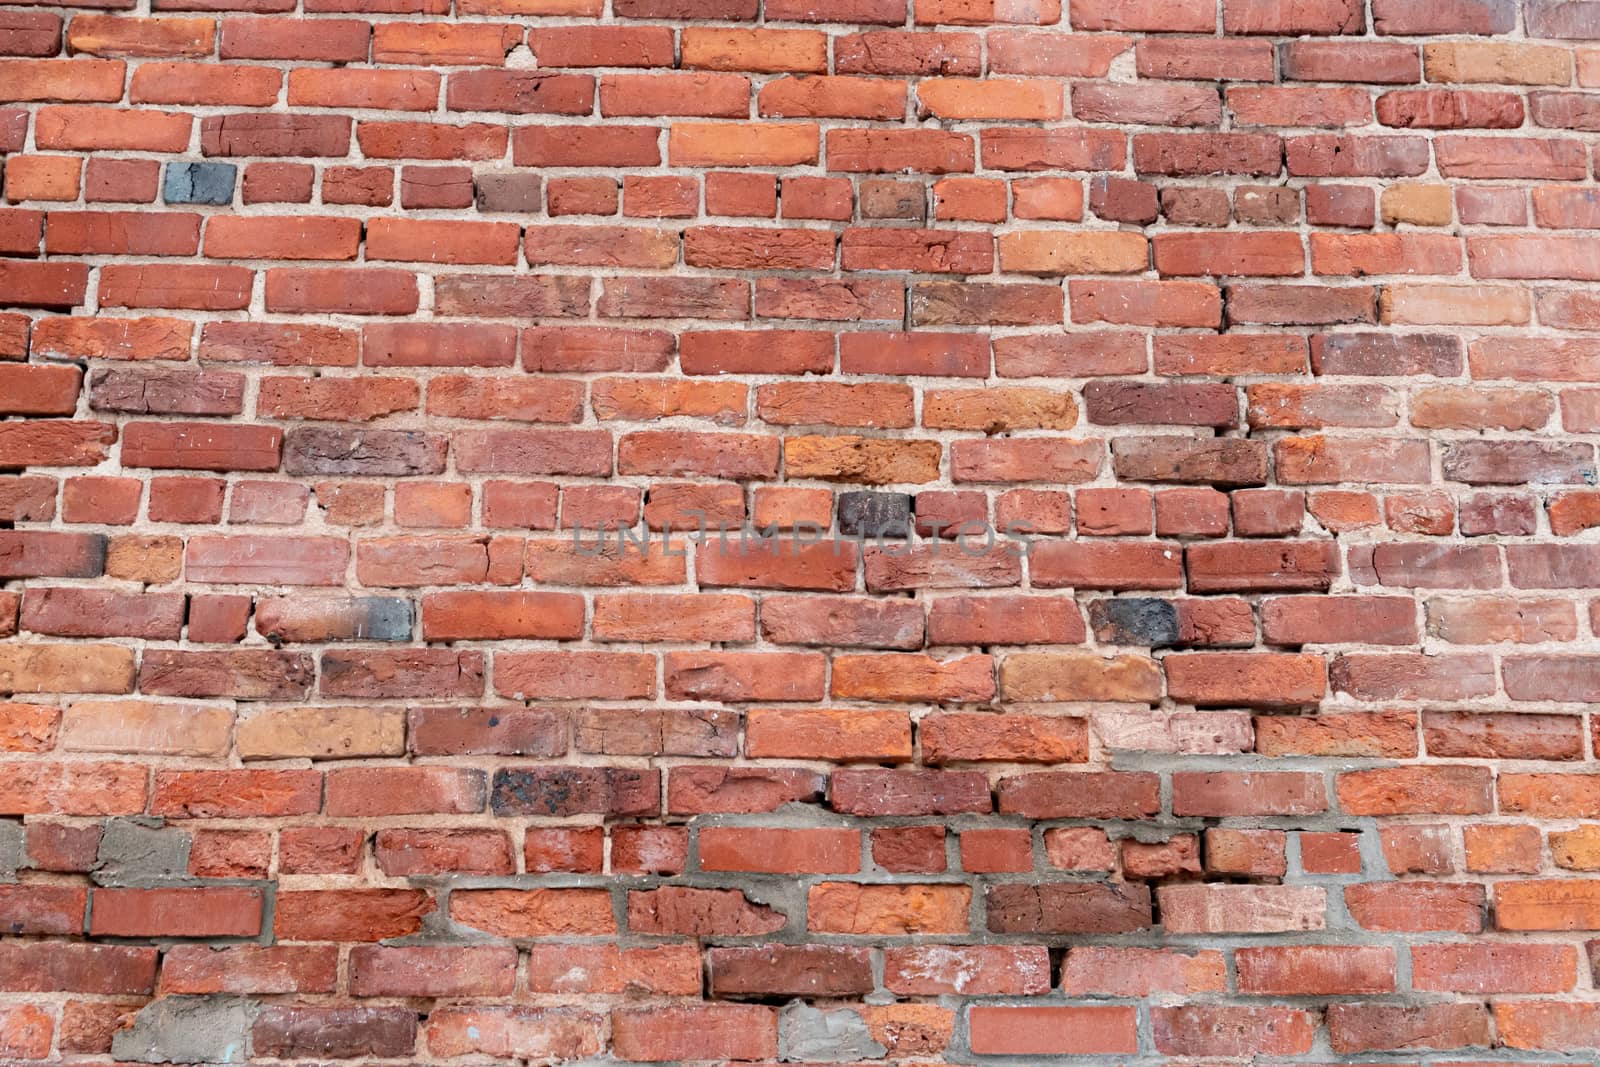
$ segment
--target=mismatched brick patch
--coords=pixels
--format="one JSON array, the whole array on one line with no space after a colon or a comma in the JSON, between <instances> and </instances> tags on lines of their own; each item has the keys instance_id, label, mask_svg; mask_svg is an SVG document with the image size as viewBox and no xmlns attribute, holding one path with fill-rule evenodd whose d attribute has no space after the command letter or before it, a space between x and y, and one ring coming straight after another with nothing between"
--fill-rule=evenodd
<instances>
[{"instance_id":1,"label":"mismatched brick patch","mask_svg":"<svg viewBox=\"0 0 1600 1067\"><path fill-rule=\"evenodd\" d=\"M1600 194L1600 0L86 0L0 9L0 1060L9 1063L1031 1063L1582 1064L1600 1058Z\"/></svg>"}]
</instances>

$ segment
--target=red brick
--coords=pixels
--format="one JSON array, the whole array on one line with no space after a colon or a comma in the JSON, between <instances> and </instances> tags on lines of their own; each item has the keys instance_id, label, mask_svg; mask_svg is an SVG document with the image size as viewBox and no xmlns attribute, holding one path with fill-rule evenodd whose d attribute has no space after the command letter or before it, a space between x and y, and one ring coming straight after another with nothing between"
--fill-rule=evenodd
<instances>
[{"instance_id":1,"label":"red brick","mask_svg":"<svg viewBox=\"0 0 1600 1067\"><path fill-rule=\"evenodd\" d=\"M249 268L172 264L158 268L123 265L108 266L101 272L99 294L101 305L109 307L146 307L212 311L238 310L248 306L254 274Z\"/></svg>"},{"instance_id":2,"label":"red brick","mask_svg":"<svg viewBox=\"0 0 1600 1067\"><path fill-rule=\"evenodd\" d=\"M1161 887L1159 894L1164 925L1169 933L1274 933L1301 930L1319 930L1325 927L1325 891L1319 886L1274 886L1174 884Z\"/></svg>"},{"instance_id":3,"label":"red brick","mask_svg":"<svg viewBox=\"0 0 1600 1067\"><path fill-rule=\"evenodd\" d=\"M612 1042L617 1057L630 1061L647 1061L667 1059L722 1059L755 1060L777 1056L777 1015L775 1009L761 1006L707 1004L695 1006L648 1009L621 1009L612 1014Z\"/></svg>"},{"instance_id":4,"label":"red brick","mask_svg":"<svg viewBox=\"0 0 1600 1067\"><path fill-rule=\"evenodd\" d=\"M1477 933L1483 927L1484 890L1481 885L1468 884L1412 882L1408 883L1368 883L1347 887L1345 891L1346 906L1358 924L1367 929L1392 932L1443 931Z\"/></svg>"},{"instance_id":5,"label":"red brick","mask_svg":"<svg viewBox=\"0 0 1600 1067\"><path fill-rule=\"evenodd\" d=\"M788 874L811 873L855 873L860 865L860 832L852 830L796 830L719 827L705 827L698 833L702 871L747 871Z\"/></svg>"},{"instance_id":6,"label":"red brick","mask_svg":"<svg viewBox=\"0 0 1600 1067\"><path fill-rule=\"evenodd\" d=\"M157 773L150 803L152 812L171 817L229 818L274 817L311 814L321 809L322 774L315 771L224 770L220 771L165 771Z\"/></svg>"},{"instance_id":7,"label":"red brick","mask_svg":"<svg viewBox=\"0 0 1600 1067\"><path fill-rule=\"evenodd\" d=\"M1573 988L1577 957L1569 945L1468 945L1432 944L1413 946L1413 983L1416 988L1434 991L1476 993L1561 993Z\"/></svg>"},{"instance_id":8,"label":"red brick","mask_svg":"<svg viewBox=\"0 0 1600 1067\"><path fill-rule=\"evenodd\" d=\"M109 995L150 995L155 983L158 949L138 946L52 943L14 940L0 947L0 988L18 992L72 992Z\"/></svg>"},{"instance_id":9,"label":"red brick","mask_svg":"<svg viewBox=\"0 0 1600 1067\"><path fill-rule=\"evenodd\" d=\"M1322 656L1256 653L1190 653L1168 657L1164 662L1170 695L1177 700L1206 705L1288 706L1317 703L1325 693L1327 672Z\"/></svg>"},{"instance_id":10,"label":"red brick","mask_svg":"<svg viewBox=\"0 0 1600 1067\"><path fill-rule=\"evenodd\" d=\"M604 833L600 828L564 829L535 827L526 832L524 844L524 869L530 873L542 873L554 871L568 871L582 873L594 873L602 870L604 857Z\"/></svg>"},{"instance_id":11,"label":"red brick","mask_svg":"<svg viewBox=\"0 0 1600 1067\"><path fill-rule=\"evenodd\" d=\"M254 937L261 931L263 896L258 888L217 888L183 889L95 889L89 932L92 936L113 937Z\"/></svg>"},{"instance_id":12,"label":"red brick","mask_svg":"<svg viewBox=\"0 0 1600 1067\"><path fill-rule=\"evenodd\" d=\"M889 948L885 950L885 986L896 993L926 996L944 994L979 995L992 994L1020 995L1045 993L1049 987L1048 958L1040 946L971 945Z\"/></svg>"},{"instance_id":13,"label":"red brick","mask_svg":"<svg viewBox=\"0 0 1600 1067\"><path fill-rule=\"evenodd\" d=\"M515 983L518 957L515 949L510 946L483 945L479 946L426 946L408 947L358 946L350 952L350 989L354 996L411 996L444 997L501 996L510 993Z\"/></svg>"},{"instance_id":14,"label":"red brick","mask_svg":"<svg viewBox=\"0 0 1600 1067\"><path fill-rule=\"evenodd\" d=\"M786 946L770 945L750 948L713 948L708 953L710 988L714 995L731 997L781 994L811 996L847 996L864 994L872 989L871 960L867 950L827 946Z\"/></svg>"},{"instance_id":15,"label":"red brick","mask_svg":"<svg viewBox=\"0 0 1600 1067\"><path fill-rule=\"evenodd\" d=\"M969 1013L970 1040L974 1053L995 1055L1071 1055L1133 1053L1138 1047L1136 1011L1129 1007L1003 1007L979 1006Z\"/></svg>"},{"instance_id":16,"label":"red brick","mask_svg":"<svg viewBox=\"0 0 1600 1067\"><path fill-rule=\"evenodd\" d=\"M698 992L701 984L700 954L693 944L670 944L657 947L621 950L609 945L548 944L532 946L529 951L528 980L530 990L537 992L576 993L581 992L624 992L630 989L644 989L665 994L683 995Z\"/></svg>"},{"instance_id":17,"label":"red brick","mask_svg":"<svg viewBox=\"0 0 1600 1067\"><path fill-rule=\"evenodd\" d=\"M290 313L409 314L415 310L418 300L415 277L407 272L376 269L305 268L277 268L266 271L266 302L269 310Z\"/></svg>"},{"instance_id":18,"label":"red brick","mask_svg":"<svg viewBox=\"0 0 1600 1067\"><path fill-rule=\"evenodd\" d=\"M203 995L222 993L251 994L299 993L324 993L333 991L337 977L337 946L227 946L179 945L171 948L163 959L162 988L172 994Z\"/></svg>"},{"instance_id":19,"label":"red brick","mask_svg":"<svg viewBox=\"0 0 1600 1067\"><path fill-rule=\"evenodd\" d=\"M274 919L274 936L277 941L376 941L415 933L421 926L423 917L436 909L431 895L417 890L351 889L347 890L303 890L278 894Z\"/></svg>"},{"instance_id":20,"label":"red brick","mask_svg":"<svg viewBox=\"0 0 1600 1067\"><path fill-rule=\"evenodd\" d=\"M1331 1042L1336 1051L1343 1052L1415 1048L1451 1048L1489 1044L1489 1018L1487 1008L1477 1004L1433 1004L1412 1006L1348 1003L1330 1006L1327 1018Z\"/></svg>"}]
</instances>

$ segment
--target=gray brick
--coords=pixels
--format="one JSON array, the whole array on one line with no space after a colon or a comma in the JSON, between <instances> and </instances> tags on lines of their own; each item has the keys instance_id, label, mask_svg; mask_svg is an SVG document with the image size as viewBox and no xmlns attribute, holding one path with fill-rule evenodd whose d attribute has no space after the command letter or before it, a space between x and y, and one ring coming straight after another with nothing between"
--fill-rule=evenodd
<instances>
[{"instance_id":1,"label":"gray brick","mask_svg":"<svg viewBox=\"0 0 1600 1067\"><path fill-rule=\"evenodd\" d=\"M1126 597L1097 600L1089 605L1090 624L1098 642L1156 647L1176 644L1180 638L1176 606L1171 601L1158 598Z\"/></svg>"},{"instance_id":2,"label":"gray brick","mask_svg":"<svg viewBox=\"0 0 1600 1067\"><path fill-rule=\"evenodd\" d=\"M837 501L837 519L841 534L852 536L881 537L908 537L911 528L912 496L900 493L853 491L839 494Z\"/></svg>"},{"instance_id":3,"label":"gray brick","mask_svg":"<svg viewBox=\"0 0 1600 1067\"><path fill-rule=\"evenodd\" d=\"M224 205L232 203L237 171L235 164L215 162L185 162L167 164L163 188L163 200L169 204L201 204Z\"/></svg>"}]
</instances>

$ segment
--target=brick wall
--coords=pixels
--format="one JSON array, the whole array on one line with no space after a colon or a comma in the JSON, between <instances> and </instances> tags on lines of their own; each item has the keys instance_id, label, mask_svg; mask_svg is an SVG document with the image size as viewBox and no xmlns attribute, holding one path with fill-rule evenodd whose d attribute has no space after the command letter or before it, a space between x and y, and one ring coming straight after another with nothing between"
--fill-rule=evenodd
<instances>
[{"instance_id":1,"label":"brick wall","mask_svg":"<svg viewBox=\"0 0 1600 1067\"><path fill-rule=\"evenodd\" d=\"M1600 3L1587 0L450 0L91 0L0 10L0 823L0 1060L975 1061L996 1057L1549 1060L1600 1049L1600 742L1599 229ZM686 541L697 513L736 532Z\"/></svg>"}]
</instances>

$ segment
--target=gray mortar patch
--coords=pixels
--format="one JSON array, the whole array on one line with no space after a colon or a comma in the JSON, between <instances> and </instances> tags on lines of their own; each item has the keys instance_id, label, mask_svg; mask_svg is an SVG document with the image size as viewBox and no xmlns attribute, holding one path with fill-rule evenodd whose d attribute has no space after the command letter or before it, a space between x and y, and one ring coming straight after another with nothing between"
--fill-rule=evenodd
<instances>
[{"instance_id":1,"label":"gray mortar patch","mask_svg":"<svg viewBox=\"0 0 1600 1067\"><path fill-rule=\"evenodd\" d=\"M24 865L25 841L23 824L15 821L0 822L0 882L16 882L18 869Z\"/></svg>"},{"instance_id":2,"label":"gray mortar patch","mask_svg":"<svg viewBox=\"0 0 1600 1067\"><path fill-rule=\"evenodd\" d=\"M103 886L133 886L187 879L191 841L189 833L165 827L163 819L144 817L110 819L105 824L92 876L96 883Z\"/></svg>"},{"instance_id":3,"label":"gray mortar patch","mask_svg":"<svg viewBox=\"0 0 1600 1067\"><path fill-rule=\"evenodd\" d=\"M811 1007L798 1000L784 1007L779 1018L779 1040L780 1058L789 1061L814 1062L851 1062L883 1058L887 1053L887 1048L873 1039L865 1021L859 1013L849 1009L826 1011Z\"/></svg>"},{"instance_id":4,"label":"gray mortar patch","mask_svg":"<svg viewBox=\"0 0 1600 1067\"><path fill-rule=\"evenodd\" d=\"M357 602L366 617L356 637L372 640L405 642L411 640L413 625L413 611L411 602L403 598L379 597L358 598Z\"/></svg>"},{"instance_id":5,"label":"gray mortar patch","mask_svg":"<svg viewBox=\"0 0 1600 1067\"><path fill-rule=\"evenodd\" d=\"M170 996L155 1000L138 1012L132 1026L113 1034L112 1055L119 1061L148 1063L242 1063L249 1059L249 1034L260 1005L253 1001L231 996Z\"/></svg>"}]
</instances>

